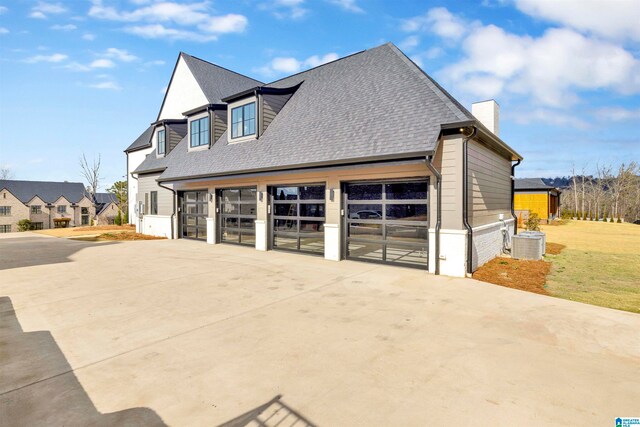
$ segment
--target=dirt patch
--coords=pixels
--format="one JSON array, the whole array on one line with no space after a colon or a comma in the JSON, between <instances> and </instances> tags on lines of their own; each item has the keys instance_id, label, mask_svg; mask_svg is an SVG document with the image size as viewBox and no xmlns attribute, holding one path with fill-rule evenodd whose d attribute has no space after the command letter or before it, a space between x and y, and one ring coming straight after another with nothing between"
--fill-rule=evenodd
<instances>
[{"instance_id":1,"label":"dirt patch","mask_svg":"<svg viewBox=\"0 0 640 427\"><path fill-rule=\"evenodd\" d=\"M101 241L122 241L145 240L156 240L167 239L164 237L160 237L154 236L133 232L113 232L111 233L104 233L96 237L96 240Z\"/></svg>"},{"instance_id":2,"label":"dirt patch","mask_svg":"<svg viewBox=\"0 0 640 427\"><path fill-rule=\"evenodd\" d=\"M549 242L547 242L546 245L546 254L549 255L559 255L562 250L566 248L566 246L561 244Z\"/></svg>"},{"instance_id":3,"label":"dirt patch","mask_svg":"<svg viewBox=\"0 0 640 427\"><path fill-rule=\"evenodd\" d=\"M545 288L546 278L550 271L551 263L544 261L515 260L510 258L496 258L481 267L473 273L473 278L482 281L502 286L513 288L545 295L549 294Z\"/></svg>"},{"instance_id":4,"label":"dirt patch","mask_svg":"<svg viewBox=\"0 0 640 427\"><path fill-rule=\"evenodd\" d=\"M565 225L569 223L569 220L565 219L554 219L549 222L545 225L554 226L558 226Z\"/></svg>"}]
</instances>

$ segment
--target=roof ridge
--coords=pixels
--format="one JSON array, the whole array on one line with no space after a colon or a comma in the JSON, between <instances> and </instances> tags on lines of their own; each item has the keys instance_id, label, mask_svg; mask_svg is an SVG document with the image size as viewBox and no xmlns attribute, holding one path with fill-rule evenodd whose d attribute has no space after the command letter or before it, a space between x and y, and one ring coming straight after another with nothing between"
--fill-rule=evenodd
<instances>
[{"instance_id":1,"label":"roof ridge","mask_svg":"<svg viewBox=\"0 0 640 427\"><path fill-rule=\"evenodd\" d=\"M17 182L23 182L42 183L63 184L79 184L84 186L85 185L81 182L69 181L50 181L30 180L25 180L5 179L0 179L0 181Z\"/></svg>"},{"instance_id":2,"label":"roof ridge","mask_svg":"<svg viewBox=\"0 0 640 427\"><path fill-rule=\"evenodd\" d=\"M475 118L472 114L450 94L414 62L398 48L393 43L389 42L381 46L387 46L416 73L420 77L426 80L427 85L444 103L456 116L462 120Z\"/></svg>"}]
</instances>

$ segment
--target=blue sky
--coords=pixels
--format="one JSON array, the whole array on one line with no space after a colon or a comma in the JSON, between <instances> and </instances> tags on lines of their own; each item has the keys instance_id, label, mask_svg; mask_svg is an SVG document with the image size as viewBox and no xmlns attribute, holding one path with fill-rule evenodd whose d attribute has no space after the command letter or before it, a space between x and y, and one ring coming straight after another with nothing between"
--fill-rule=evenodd
<instances>
[{"instance_id":1,"label":"blue sky","mask_svg":"<svg viewBox=\"0 0 640 427\"><path fill-rule=\"evenodd\" d=\"M485 0L481 2L450 2L359 0L153 1L149 0L39 1L0 1L0 166L11 168L15 179L80 181L79 158L84 151L89 158L102 154L104 186L124 177L127 165L123 151L156 117L178 53L183 51L263 81L269 81L391 40L469 109L472 102L494 97L501 106L501 137L526 158L517 173L522 177L569 175L572 166L592 172L598 163L614 165L640 159L640 1L583 1Z\"/></svg>"}]
</instances>

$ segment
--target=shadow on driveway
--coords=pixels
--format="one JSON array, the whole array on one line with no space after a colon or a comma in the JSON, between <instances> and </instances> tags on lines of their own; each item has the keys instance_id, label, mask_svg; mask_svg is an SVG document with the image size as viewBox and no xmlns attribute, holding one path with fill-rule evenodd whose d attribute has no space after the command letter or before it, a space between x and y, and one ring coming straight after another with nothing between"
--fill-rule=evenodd
<instances>
[{"instance_id":1,"label":"shadow on driveway","mask_svg":"<svg viewBox=\"0 0 640 427\"><path fill-rule=\"evenodd\" d=\"M281 400L282 396L278 395L264 404L257 407L237 417L218 426L219 427L239 427L250 426L273 427L283 425L301 427L318 427L298 412L290 407Z\"/></svg>"},{"instance_id":2,"label":"shadow on driveway","mask_svg":"<svg viewBox=\"0 0 640 427\"><path fill-rule=\"evenodd\" d=\"M47 331L24 332L17 318L10 297L0 297L0 426L36 425L45 426L81 425L86 426L166 426L159 415L149 408L132 408L112 413L103 414L98 411L72 371L70 366L51 334Z\"/></svg>"},{"instance_id":3,"label":"shadow on driveway","mask_svg":"<svg viewBox=\"0 0 640 427\"><path fill-rule=\"evenodd\" d=\"M63 238L39 237L34 235L28 237L6 238L0 239L0 270L33 266L70 262L70 256L79 251L85 248L97 245L109 245L118 243L116 242L102 242L98 243L74 240Z\"/></svg>"}]
</instances>

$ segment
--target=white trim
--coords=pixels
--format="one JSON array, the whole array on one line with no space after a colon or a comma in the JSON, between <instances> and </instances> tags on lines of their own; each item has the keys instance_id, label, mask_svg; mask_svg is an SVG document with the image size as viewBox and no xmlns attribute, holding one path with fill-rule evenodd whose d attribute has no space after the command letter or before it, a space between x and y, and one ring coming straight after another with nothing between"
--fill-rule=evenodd
<instances>
[{"instance_id":1,"label":"white trim","mask_svg":"<svg viewBox=\"0 0 640 427\"><path fill-rule=\"evenodd\" d=\"M496 222L472 228L473 232L486 230L487 229L493 228L499 225L503 225L503 221L498 221ZM515 221L512 217L509 219L503 220L506 225L513 223Z\"/></svg>"}]
</instances>

